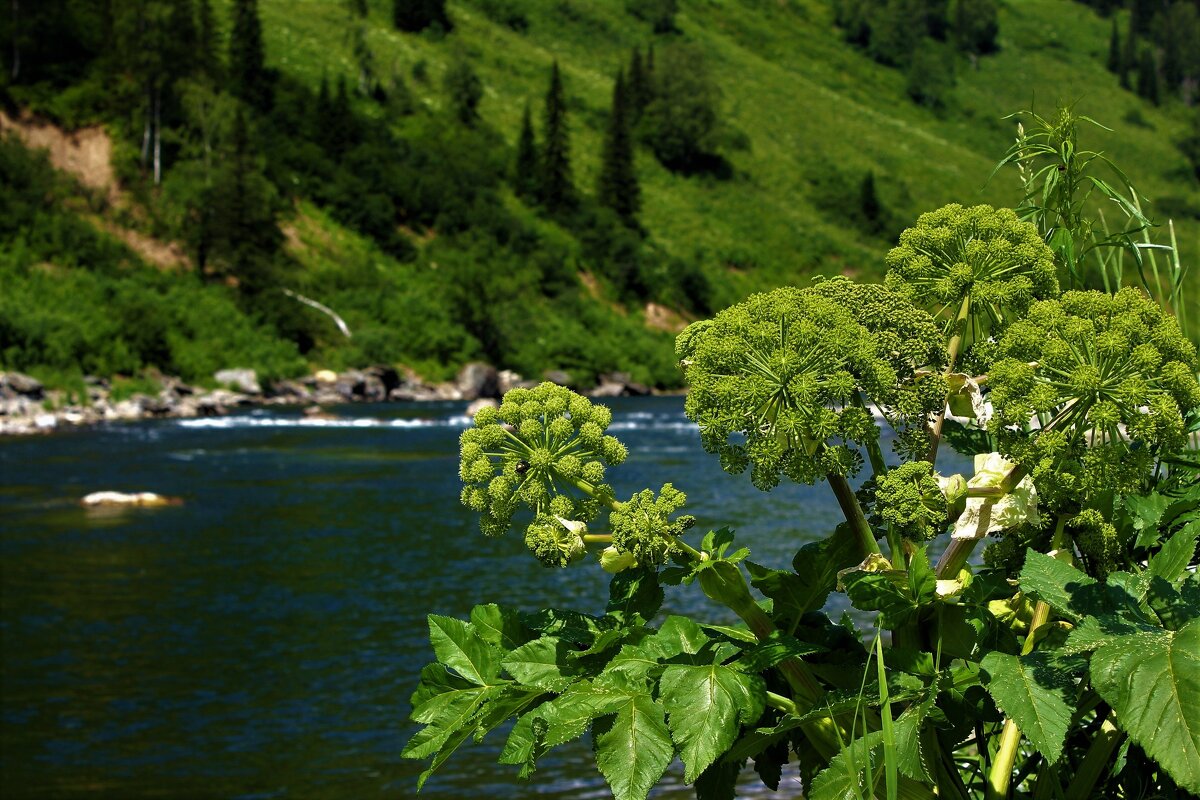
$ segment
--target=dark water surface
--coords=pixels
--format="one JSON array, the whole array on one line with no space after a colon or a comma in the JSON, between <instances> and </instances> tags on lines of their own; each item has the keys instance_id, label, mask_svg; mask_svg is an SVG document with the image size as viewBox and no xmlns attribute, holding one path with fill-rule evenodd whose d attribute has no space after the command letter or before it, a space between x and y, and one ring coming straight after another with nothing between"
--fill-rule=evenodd
<instances>
[{"instance_id":1,"label":"dark water surface","mask_svg":"<svg viewBox=\"0 0 1200 800\"><path fill-rule=\"evenodd\" d=\"M346 407L339 422L302 420L296 412L274 410L215 420L168 421L106 427L43 438L0 440L0 795L6 798L78 796L300 798L412 797L422 764L398 758L411 732L409 699L420 668L430 659L425 613L465 616L475 603L497 601L531 610L550 605L600 613L607 595L607 577L592 561L568 570L545 570L527 554L518 535L484 539L458 501L457 436L467 422L460 404ZM769 496L756 491L745 476L730 478L700 448L696 429L682 417L680 398L617 399L612 431L630 446L630 460L610 474L619 494L671 481L686 491L702 526L732 525L760 563L785 567L798 546L829 531L838 513L825 487L782 486ZM427 798L609 796L584 741L543 762L532 784L518 783L514 768L495 764L503 733L463 747L420 793ZM99 514L76 505L83 494L107 489L181 495L184 506ZM696 588L668 589L667 608L714 616ZM656 797L684 797L677 764ZM795 796L795 781L778 796Z\"/></svg>"}]
</instances>

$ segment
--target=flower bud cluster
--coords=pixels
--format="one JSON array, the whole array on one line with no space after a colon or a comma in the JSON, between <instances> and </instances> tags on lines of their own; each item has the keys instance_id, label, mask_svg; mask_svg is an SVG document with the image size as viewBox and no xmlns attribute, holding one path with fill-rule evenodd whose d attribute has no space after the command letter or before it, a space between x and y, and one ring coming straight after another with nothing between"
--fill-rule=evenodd
<instances>
[{"instance_id":1,"label":"flower bud cluster","mask_svg":"<svg viewBox=\"0 0 1200 800\"><path fill-rule=\"evenodd\" d=\"M976 342L986 349L987 333L995 334L1024 314L1034 300L1055 297L1059 292L1053 251L1044 243L1034 224L1020 221L1014 211L983 205L968 208L954 203L921 215L915 226L903 232L898 245L885 258L889 269L884 284L921 308L934 310L946 323L955 318L964 300L969 298L970 320L968 343Z\"/></svg>"},{"instance_id":2,"label":"flower bud cluster","mask_svg":"<svg viewBox=\"0 0 1200 800\"><path fill-rule=\"evenodd\" d=\"M699 425L704 449L720 456L724 469L738 473L750 465L753 484L768 491L784 476L809 485L829 474L852 475L862 466L858 446L878 439L879 431L864 402L878 403L900 432L915 430L914 438L922 437L925 421L943 405L947 387L938 375L918 376L919 368L945 360L933 319L883 288L858 287L843 281L828 281L809 289L785 288L753 296L708 320L690 325L677 339L676 350L691 389L684 410Z\"/></svg>"},{"instance_id":3,"label":"flower bud cluster","mask_svg":"<svg viewBox=\"0 0 1200 800\"><path fill-rule=\"evenodd\" d=\"M1135 491L1149 477L1157 456L1177 450L1186 440L1185 414L1200 405L1195 347L1181 334L1177 322L1140 290L1126 287L1115 295L1094 291L1065 293L1060 299L1034 303L1026 318L1013 324L998 343L998 358L989 371L990 398L996 413L988 425L998 435L1001 451L1023 464L1033 476L1041 493L1056 507L1072 502L1081 503L1103 491ZM1036 415L1040 429L1026 435L1024 429Z\"/></svg>"},{"instance_id":4,"label":"flower bud cluster","mask_svg":"<svg viewBox=\"0 0 1200 800\"><path fill-rule=\"evenodd\" d=\"M948 520L948 504L932 465L926 461L915 461L902 464L890 470L878 479L875 497L875 512L883 524L891 526L903 537L918 542L931 540L943 532Z\"/></svg>"},{"instance_id":5,"label":"flower bud cluster","mask_svg":"<svg viewBox=\"0 0 1200 800\"><path fill-rule=\"evenodd\" d=\"M616 438L605 433L612 419L610 410L564 388L548 382L531 389L515 388L506 394L498 408L483 408L476 414L474 426L462 432L460 443L460 477L464 484L461 499L465 505L481 514L480 529L488 536L501 535L511 527L514 514L523 506L533 512L534 521L526 530L526 543L545 564L570 561L553 553L572 554L583 545L578 531L559 520L584 522L596 518L602 503L612 497L611 488L604 483L606 468L623 462L628 452Z\"/></svg>"},{"instance_id":6,"label":"flower bud cluster","mask_svg":"<svg viewBox=\"0 0 1200 800\"><path fill-rule=\"evenodd\" d=\"M695 517L688 515L681 515L672 520L671 516L686 503L686 495L669 484L663 485L657 496L649 489L638 492L611 512L609 518L613 539L613 546L618 554L630 554L638 565L662 565L676 549L675 539L695 523Z\"/></svg>"},{"instance_id":7,"label":"flower bud cluster","mask_svg":"<svg viewBox=\"0 0 1200 800\"><path fill-rule=\"evenodd\" d=\"M1070 521L1067 525L1084 560L1088 572L1096 577L1103 578L1109 573L1119 568L1124 552L1124 543L1117 529L1097 509L1086 509Z\"/></svg>"}]
</instances>

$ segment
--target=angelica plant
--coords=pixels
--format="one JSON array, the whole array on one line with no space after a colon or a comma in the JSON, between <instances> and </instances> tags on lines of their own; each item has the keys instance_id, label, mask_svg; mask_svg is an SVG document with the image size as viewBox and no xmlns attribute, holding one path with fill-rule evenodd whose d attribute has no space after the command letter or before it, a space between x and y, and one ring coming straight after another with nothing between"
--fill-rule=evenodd
<instances>
[{"instance_id":1,"label":"angelica plant","mask_svg":"<svg viewBox=\"0 0 1200 800\"><path fill-rule=\"evenodd\" d=\"M488 536L519 529L535 559L550 567L579 569L579 579L611 574L610 601L602 614L478 605L468 621L429 617L436 662L424 669L411 714L422 726L403 755L431 760L421 784L462 744L512 722L499 760L527 779L548 750L589 733L597 767L618 800L644 800L676 757L700 797L730 797L748 760L769 787L777 788L785 764L798 770L809 800L857 798L1182 798L1200 785L1200 580L1196 578L1200 473L1182 451L1200 424L1197 352L1168 312L1139 289L1060 292L1056 271L1064 267L1035 225L1005 209L952 205L922 216L888 256L885 286L834 279L757 294L681 332L675 350L691 391L684 405L705 450L765 492L786 481L828 485L845 519L823 539L801 545L788 568L756 564L728 526L700 534L687 507L688 475L618 498L607 480L626 458L626 446L608 433L611 411L551 383L507 393L498 409L483 409L461 437L462 498ZM677 615L656 618L667 590L702 592L720 616L713 624ZM973 461L969 474L940 474L937 462L948 404L957 415L947 436ZM849 605L875 627L868 647L853 625L833 621ZM970 557L987 540L982 563Z\"/></svg>"}]
</instances>

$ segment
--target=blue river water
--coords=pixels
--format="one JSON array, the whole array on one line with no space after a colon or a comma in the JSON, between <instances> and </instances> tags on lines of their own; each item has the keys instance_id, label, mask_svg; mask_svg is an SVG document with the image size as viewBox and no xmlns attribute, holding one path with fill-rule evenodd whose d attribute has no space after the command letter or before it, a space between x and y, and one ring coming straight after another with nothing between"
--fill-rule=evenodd
<instances>
[{"instance_id":1,"label":"blue river water","mask_svg":"<svg viewBox=\"0 0 1200 800\"><path fill-rule=\"evenodd\" d=\"M475 603L498 601L531 611L548 605L601 613L607 594L607 577L592 560L565 570L546 570L528 555L518 535L485 539L458 500L457 435L468 422L461 403L343 407L335 420L304 419L298 411L269 409L226 418L113 425L37 438L0 440L0 791L4 798L148 797L313 798L413 797L422 764L398 756L414 727L407 720L418 671L430 658L425 614L467 615ZM766 495L753 488L745 475L730 477L700 448L697 429L682 416L682 398L615 399L612 431L630 447L630 460L610 474L619 495L670 481L687 493L701 530L730 525L760 564L785 567L799 546L830 531L839 513L826 488L785 485ZM503 733L464 747L420 792L426 798L609 797L585 739L545 759L531 783L519 783L514 768L495 764ZM118 512L85 510L77 500L97 490L151 491L183 498L182 506ZM726 622L692 586L668 590L666 608ZM655 797L691 797L675 764ZM755 794L753 773L745 781L746 794Z\"/></svg>"}]
</instances>

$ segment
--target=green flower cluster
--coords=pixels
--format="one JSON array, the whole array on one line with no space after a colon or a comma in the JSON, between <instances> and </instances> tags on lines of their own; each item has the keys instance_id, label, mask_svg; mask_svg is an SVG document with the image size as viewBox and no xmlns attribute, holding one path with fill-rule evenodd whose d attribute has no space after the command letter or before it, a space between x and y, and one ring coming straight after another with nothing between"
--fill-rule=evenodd
<instances>
[{"instance_id":1,"label":"green flower cluster","mask_svg":"<svg viewBox=\"0 0 1200 800\"><path fill-rule=\"evenodd\" d=\"M614 546L618 552L632 555L638 565L662 565L678 548L674 541L686 530L694 525L695 517L688 515L682 515L672 520L670 516L686 503L686 495L669 484L663 485L657 496L652 490L646 489L636 493L627 501L618 505L610 514L609 518Z\"/></svg>"},{"instance_id":2,"label":"green flower cluster","mask_svg":"<svg viewBox=\"0 0 1200 800\"><path fill-rule=\"evenodd\" d=\"M1127 287L1114 295L1096 291L1067 292L1059 299L1038 302L1031 306L1027 318L1012 324L997 345L998 358L989 371L990 398L995 411L989 426L998 437L1002 453L1023 465L1032 475L1040 495L1054 507L1079 504L1105 491L1134 492L1149 478L1157 457L1183 446L1186 437L1185 414L1200 405L1200 387L1195 378L1196 349L1181 333L1176 321L1140 290ZM1041 426L1029 435L1024 429L1036 415Z\"/></svg>"},{"instance_id":3,"label":"green flower cluster","mask_svg":"<svg viewBox=\"0 0 1200 800\"><path fill-rule=\"evenodd\" d=\"M988 333L996 333L1024 314L1034 300L1055 297L1059 292L1053 251L1044 243L1035 225L1020 221L1013 210L981 205L970 207L952 204L920 216L916 225L903 232L898 245L887 254L886 286L924 309L936 310L935 316L949 323L957 317L965 299L969 304L966 344L978 343L985 350Z\"/></svg>"},{"instance_id":4,"label":"green flower cluster","mask_svg":"<svg viewBox=\"0 0 1200 800\"><path fill-rule=\"evenodd\" d=\"M933 466L927 461L906 462L890 470L878 479L875 495L875 513L883 524L893 526L894 530L905 538L918 542L931 540L944 532L948 519L948 507L947 500L933 471Z\"/></svg>"},{"instance_id":5,"label":"green flower cluster","mask_svg":"<svg viewBox=\"0 0 1200 800\"><path fill-rule=\"evenodd\" d=\"M611 501L612 491L604 482L606 468L623 462L628 451L616 438L605 433L612 419L609 409L548 381L532 389L513 389L505 395L499 408L483 408L476 414L474 426L461 433L460 476L464 484L461 499L466 506L481 513L480 528L488 536L500 535L511 527L513 516L522 505L533 511L534 520L527 530L527 543L545 564L564 560L552 552L572 552L579 535L558 520L587 521L596 518L602 504Z\"/></svg>"},{"instance_id":6,"label":"green flower cluster","mask_svg":"<svg viewBox=\"0 0 1200 800\"><path fill-rule=\"evenodd\" d=\"M1124 549L1124 544L1117 529L1096 509L1085 509L1068 523L1067 527L1071 532L1076 545L1084 560L1088 572L1096 577L1102 578L1120 566Z\"/></svg>"},{"instance_id":7,"label":"green flower cluster","mask_svg":"<svg viewBox=\"0 0 1200 800\"><path fill-rule=\"evenodd\" d=\"M928 416L942 407L947 385L938 375L918 372L923 366L939 366L945 357L936 328L928 315L881 288L855 287L839 280L806 289L784 288L751 297L708 320L692 324L677 338L676 351L691 389L685 405L685 413L699 425L704 449L720 456L724 469L738 473L750 465L753 484L768 491L785 475L796 482L812 484L828 474L851 475L861 467L858 445L877 440L879 432L865 402L875 402L901 432L915 429L920 439ZM914 437L903 437L902 445L914 450Z\"/></svg>"}]
</instances>

